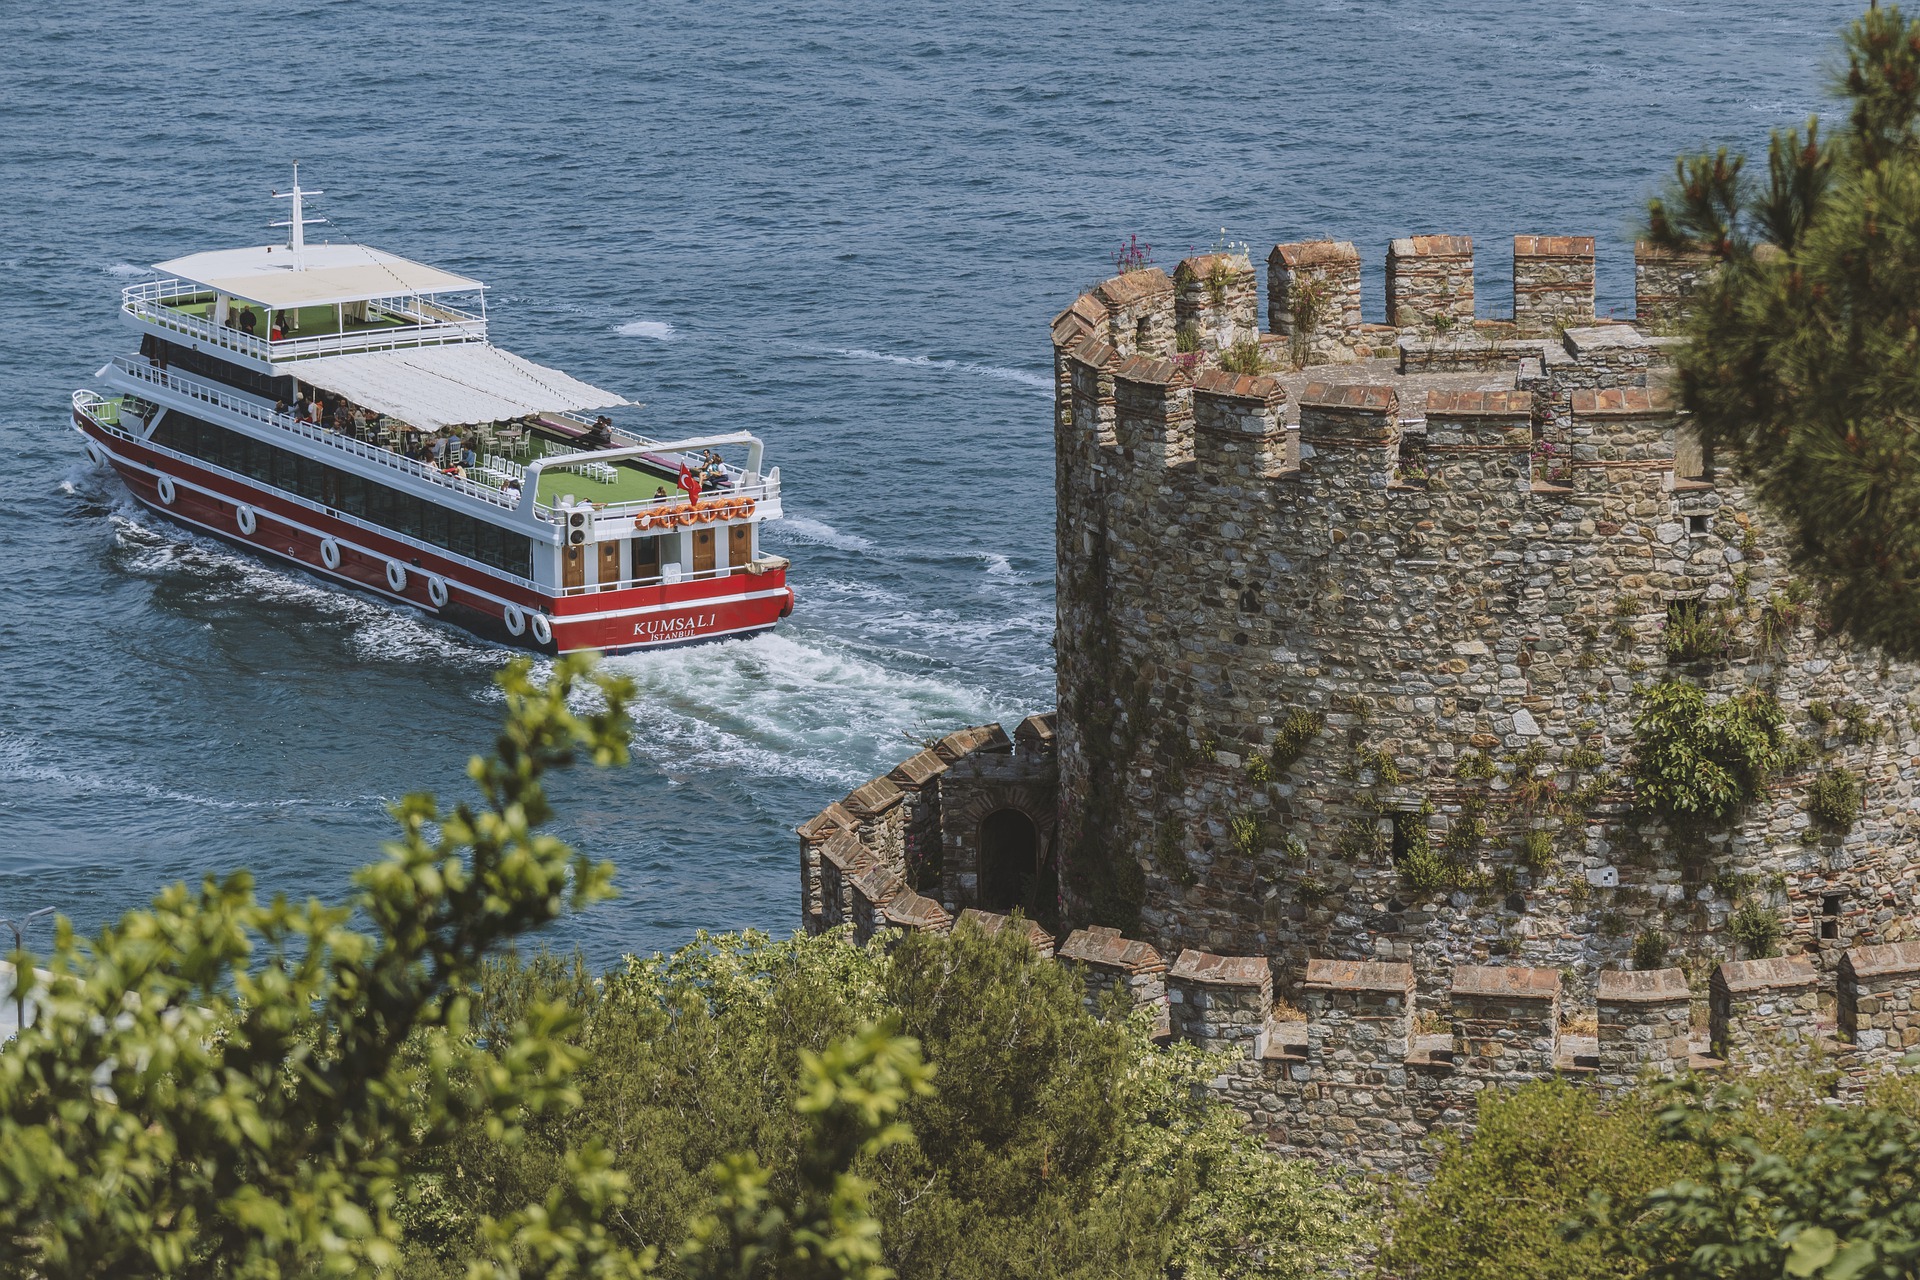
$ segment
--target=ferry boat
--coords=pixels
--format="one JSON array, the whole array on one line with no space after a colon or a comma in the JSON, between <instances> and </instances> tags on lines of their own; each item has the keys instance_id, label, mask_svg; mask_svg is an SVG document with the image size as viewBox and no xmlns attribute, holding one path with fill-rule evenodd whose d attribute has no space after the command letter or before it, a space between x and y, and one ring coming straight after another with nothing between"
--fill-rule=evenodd
<instances>
[{"instance_id":1,"label":"ferry boat","mask_svg":"<svg viewBox=\"0 0 1920 1280\"><path fill-rule=\"evenodd\" d=\"M490 344L481 282L359 244L307 243L304 198L295 168L289 220L286 244L199 253L156 265L162 278L124 288L120 317L140 335L137 356L115 357L72 397L73 423L96 465L111 465L143 505L164 517L349 587L407 604L491 639L545 652L634 650L744 635L770 628L793 609L784 558L761 551L760 528L781 515L779 468L763 469L763 441L743 430L665 441L634 435L594 412L632 402Z\"/></svg>"}]
</instances>

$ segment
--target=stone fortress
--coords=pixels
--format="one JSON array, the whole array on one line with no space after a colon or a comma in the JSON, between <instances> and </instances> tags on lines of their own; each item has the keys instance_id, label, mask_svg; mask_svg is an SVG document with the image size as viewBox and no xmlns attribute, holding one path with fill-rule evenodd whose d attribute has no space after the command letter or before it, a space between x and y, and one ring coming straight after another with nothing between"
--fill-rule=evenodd
<instances>
[{"instance_id":1,"label":"stone fortress","mask_svg":"<svg viewBox=\"0 0 1920 1280\"><path fill-rule=\"evenodd\" d=\"M1434 1127L1469 1123L1475 1092L1560 1071L1613 1087L1689 1066L1726 1071L1778 1060L1823 1062L1845 1091L1920 1044L1920 866L1914 860L1920 671L1829 637L1814 601L1790 579L1786 542L1728 474L1715 469L1665 388L1675 339L1669 336L1712 264L1701 257L1636 247L1634 322L1597 320L1594 239L1520 234L1513 241L1513 316L1480 318L1474 297L1474 244L1465 236L1416 236L1392 242L1386 266L1386 325L1364 323L1360 259L1351 243L1320 241L1277 245L1266 266L1266 330L1249 256L1189 257L1171 274L1141 264L1078 297L1052 326L1057 388L1057 713L948 735L802 826L803 914L808 929L944 929L970 913L990 929L1017 907L1065 935L1056 953L1086 974L1090 997L1119 986L1170 1034L1235 1054L1218 1084L1277 1149L1418 1173ZM1787 743L1754 795L1720 821L1673 822L1638 801L1632 784L1649 689L1670 684L1704 690L1708 706L1764 698ZM1056 936L1027 922L1037 947L1056 952Z\"/></svg>"}]
</instances>

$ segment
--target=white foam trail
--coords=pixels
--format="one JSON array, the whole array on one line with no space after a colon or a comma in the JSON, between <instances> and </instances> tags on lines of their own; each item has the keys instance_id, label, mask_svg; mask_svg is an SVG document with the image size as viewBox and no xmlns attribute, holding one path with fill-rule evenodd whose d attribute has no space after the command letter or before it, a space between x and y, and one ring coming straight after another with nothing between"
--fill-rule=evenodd
<instances>
[{"instance_id":1,"label":"white foam trail","mask_svg":"<svg viewBox=\"0 0 1920 1280\"><path fill-rule=\"evenodd\" d=\"M622 336L647 338L662 341L673 341L677 335L676 327L668 322L652 320L635 320L615 327L615 332Z\"/></svg>"},{"instance_id":2,"label":"white foam trail","mask_svg":"<svg viewBox=\"0 0 1920 1280\"><path fill-rule=\"evenodd\" d=\"M864 551L872 549L873 545L870 540L855 534L844 533L821 521L805 517L784 516L766 526L765 532L776 540L794 541L852 551Z\"/></svg>"},{"instance_id":3,"label":"white foam trail","mask_svg":"<svg viewBox=\"0 0 1920 1280\"><path fill-rule=\"evenodd\" d=\"M125 566L134 573L154 576L178 572L195 576L216 598L243 597L251 601L299 606L342 626L348 644L359 657L375 661L461 663L485 670L500 667L511 654L449 626L434 623L421 614L312 579L185 530L159 530L147 523L146 513L129 499L109 512L121 544L128 554Z\"/></svg>"},{"instance_id":4,"label":"white foam trail","mask_svg":"<svg viewBox=\"0 0 1920 1280\"><path fill-rule=\"evenodd\" d=\"M149 275L153 273L151 268L123 262L116 262L103 268L104 273L113 276L127 278Z\"/></svg>"},{"instance_id":5,"label":"white foam trail","mask_svg":"<svg viewBox=\"0 0 1920 1280\"><path fill-rule=\"evenodd\" d=\"M991 576L1011 578L1016 576L1009 558L1004 555L996 553L982 553L987 565L986 572Z\"/></svg>"},{"instance_id":6,"label":"white foam trail","mask_svg":"<svg viewBox=\"0 0 1920 1280\"><path fill-rule=\"evenodd\" d=\"M961 361L923 356L907 356L861 348L833 349L831 353L846 358L879 362L944 371L960 371L1050 391L1054 387L1051 379L1028 371Z\"/></svg>"},{"instance_id":7,"label":"white foam trail","mask_svg":"<svg viewBox=\"0 0 1920 1280\"><path fill-rule=\"evenodd\" d=\"M609 666L633 677L642 693L636 709L635 750L668 773L715 769L793 777L833 786L857 786L901 753L900 731L917 724L956 727L1010 715L984 690L932 676L898 672L808 635L769 633L749 639L667 651L621 655L608 659Z\"/></svg>"}]
</instances>

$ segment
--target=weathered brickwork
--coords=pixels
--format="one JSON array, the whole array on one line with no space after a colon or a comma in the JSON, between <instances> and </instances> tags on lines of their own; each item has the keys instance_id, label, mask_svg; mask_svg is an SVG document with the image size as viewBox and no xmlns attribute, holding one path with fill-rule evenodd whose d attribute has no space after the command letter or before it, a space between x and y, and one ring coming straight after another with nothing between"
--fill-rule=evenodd
<instances>
[{"instance_id":1,"label":"weathered brickwork","mask_svg":"<svg viewBox=\"0 0 1920 1280\"><path fill-rule=\"evenodd\" d=\"M1598 1080L1602 1085L1625 1086L1635 1084L1643 1075L1670 1076L1688 1065L1691 1055L1691 994L1684 971L1672 968L1649 971L1608 971L1600 973L1597 986Z\"/></svg>"},{"instance_id":2,"label":"weathered brickwork","mask_svg":"<svg viewBox=\"0 0 1920 1280\"><path fill-rule=\"evenodd\" d=\"M1473 241L1468 236L1426 235L1392 240L1386 262L1387 323L1400 328L1443 329L1468 328L1475 318Z\"/></svg>"},{"instance_id":3,"label":"weathered brickwork","mask_svg":"<svg viewBox=\"0 0 1920 1280\"><path fill-rule=\"evenodd\" d=\"M1686 1068L1740 1070L1818 1052L1852 1080L1893 1066L1920 1037L1911 991L1920 981L1920 886L1912 784L1920 769L1920 670L1839 643L1789 577L1786 542L1730 475L1714 471L1664 386L1673 339L1594 318L1590 238L1518 237L1514 318L1386 331L1359 321L1359 256L1343 241L1283 243L1269 257L1265 372L1229 373L1218 366L1226 323L1240 343L1244 291L1231 318L1209 310L1211 260L1089 291L1055 321L1059 713L1028 751L1025 809L1058 795L1043 857L1058 878L1059 956L1084 974L1092 1000L1115 988L1164 1019L1168 1033L1230 1051L1217 1086L1277 1148L1378 1168L1423 1169L1432 1131L1468 1124L1477 1090L1560 1072L1612 1088ZM936 821L944 867L914 884L946 916L981 907L981 810L955 808L955 759L981 778L1018 768L1019 746L983 727L935 771L920 756L802 826L802 898L810 927L889 928L869 889L900 919L922 910L861 864L912 876L905 844ZM1724 823L1678 831L1635 808L1630 780L1644 689L1667 678L1697 684L1713 704L1758 688L1776 700L1802 751ZM1834 827L1808 811L1812 776L1841 767L1857 776L1864 802L1852 823ZM1462 304L1458 281L1408 275L1420 253L1395 253L1396 308ZM1643 314L1683 305L1690 288L1662 268L1639 273ZM1289 295L1305 280L1331 301L1302 333ZM1778 921L1774 959L1741 958ZM1173 341L1179 322L1203 325L1201 341Z\"/></svg>"},{"instance_id":4,"label":"weathered brickwork","mask_svg":"<svg viewBox=\"0 0 1920 1280\"><path fill-rule=\"evenodd\" d=\"M1243 254L1219 253L1183 260L1174 273L1176 346L1184 350L1223 351L1243 341L1258 341L1258 280L1252 262Z\"/></svg>"},{"instance_id":5,"label":"weathered brickwork","mask_svg":"<svg viewBox=\"0 0 1920 1280\"><path fill-rule=\"evenodd\" d=\"M1522 335L1543 335L1592 323L1596 311L1594 237L1570 236L1515 235L1513 245L1514 322Z\"/></svg>"},{"instance_id":6,"label":"weathered brickwork","mask_svg":"<svg viewBox=\"0 0 1920 1280\"><path fill-rule=\"evenodd\" d=\"M1670 333L1679 325L1700 289L1712 278L1718 261L1709 254L1664 250L1641 240L1635 247L1636 308L1635 323L1652 333Z\"/></svg>"},{"instance_id":7,"label":"weathered brickwork","mask_svg":"<svg viewBox=\"0 0 1920 1280\"><path fill-rule=\"evenodd\" d=\"M1856 1046L1863 1057L1876 1066L1889 1069L1908 1053L1920 1047L1920 1004L1916 1004L1916 989L1920 987L1920 941L1851 949L1842 956L1838 1017L1840 1037Z\"/></svg>"}]
</instances>

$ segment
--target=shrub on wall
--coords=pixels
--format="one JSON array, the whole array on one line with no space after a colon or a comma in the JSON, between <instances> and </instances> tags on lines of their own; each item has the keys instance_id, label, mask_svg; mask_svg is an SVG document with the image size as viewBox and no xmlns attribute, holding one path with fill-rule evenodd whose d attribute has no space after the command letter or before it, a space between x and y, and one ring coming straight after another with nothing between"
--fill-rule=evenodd
<instances>
[{"instance_id":1,"label":"shrub on wall","mask_svg":"<svg viewBox=\"0 0 1920 1280\"><path fill-rule=\"evenodd\" d=\"M1271 752L1272 765L1276 770L1285 771L1299 760L1324 727L1324 714L1294 707L1280 724Z\"/></svg>"},{"instance_id":2,"label":"shrub on wall","mask_svg":"<svg viewBox=\"0 0 1920 1280\"><path fill-rule=\"evenodd\" d=\"M1810 785L1808 810L1814 818L1831 829L1847 831L1859 815L1861 804L1861 788L1857 777L1844 767L1835 767L1820 773Z\"/></svg>"},{"instance_id":3,"label":"shrub on wall","mask_svg":"<svg viewBox=\"0 0 1920 1280\"><path fill-rule=\"evenodd\" d=\"M1728 922L1729 933L1740 947L1747 958L1762 958L1777 954L1780 940L1783 934L1783 925L1778 915L1754 898L1745 896L1737 905Z\"/></svg>"},{"instance_id":4,"label":"shrub on wall","mask_svg":"<svg viewBox=\"0 0 1920 1280\"><path fill-rule=\"evenodd\" d=\"M1701 688L1681 680L1667 680L1645 690L1643 705L1635 721L1636 747L1634 790L1637 806L1685 826L1725 822L1759 794L1767 776L1790 758L1783 710L1773 696L1757 688L1710 705Z\"/></svg>"}]
</instances>

